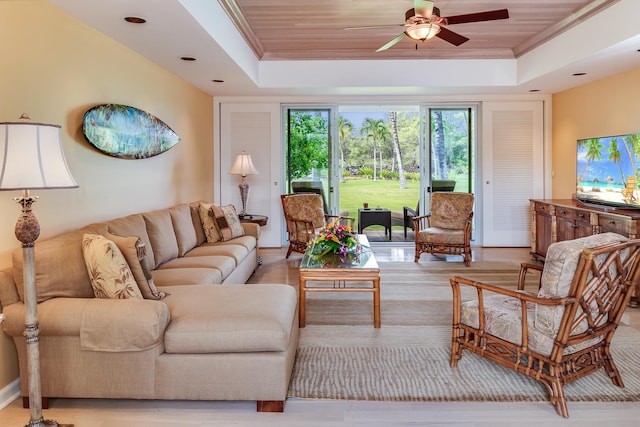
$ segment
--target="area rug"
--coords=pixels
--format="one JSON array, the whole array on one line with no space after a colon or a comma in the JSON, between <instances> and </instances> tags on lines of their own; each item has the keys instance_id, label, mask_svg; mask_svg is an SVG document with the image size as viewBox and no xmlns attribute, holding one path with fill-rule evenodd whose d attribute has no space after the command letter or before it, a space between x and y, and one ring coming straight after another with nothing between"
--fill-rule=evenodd
<instances>
[{"instance_id":1,"label":"area rug","mask_svg":"<svg viewBox=\"0 0 640 427\"><path fill-rule=\"evenodd\" d=\"M508 263L477 263L470 268L443 262L399 263L380 263L382 288L381 297L382 325L380 329L373 328L371 298L370 294L348 293L321 293L309 295L307 305L307 327L300 329L300 341L289 391L290 398L396 401L482 401L505 402L548 402L548 395L544 386L536 381L468 352L464 352L457 368L449 367L451 331L451 291L448 278L455 274L508 287L515 287L519 266ZM626 388L615 387L603 370L565 386L567 401L640 401L640 333L631 327L621 326L615 336L612 351ZM536 278L532 277L527 286L536 287Z\"/></svg>"}]
</instances>

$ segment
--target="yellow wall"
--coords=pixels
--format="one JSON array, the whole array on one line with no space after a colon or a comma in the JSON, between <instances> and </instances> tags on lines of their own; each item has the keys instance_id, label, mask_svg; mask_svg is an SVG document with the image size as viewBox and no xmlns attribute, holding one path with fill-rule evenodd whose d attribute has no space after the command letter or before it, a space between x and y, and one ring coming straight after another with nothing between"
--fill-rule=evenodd
<instances>
[{"instance_id":1,"label":"yellow wall","mask_svg":"<svg viewBox=\"0 0 640 427\"><path fill-rule=\"evenodd\" d=\"M213 199L213 98L128 49L43 1L0 1L0 121L14 121L25 111L34 121L61 125L64 149L70 169L80 188L67 190L46 190L35 192L41 199L33 206L41 225L41 239L94 222L199 199ZM102 103L118 103L138 107L160 118L181 136L181 141L170 150L153 158L140 160L123 160L101 154L86 142L82 134L81 125L84 112L91 107ZM12 231L20 210L12 199L20 192L0 192L0 268L10 265L10 252L19 246ZM19 376L13 343L4 334L0 335L0 390Z\"/></svg>"},{"instance_id":2,"label":"yellow wall","mask_svg":"<svg viewBox=\"0 0 640 427\"><path fill-rule=\"evenodd\" d=\"M552 182L552 198L570 198L575 191L576 167L576 140L586 138L640 132L640 67L620 74L562 92L553 95L552 102L552 168L554 175Z\"/></svg>"}]
</instances>

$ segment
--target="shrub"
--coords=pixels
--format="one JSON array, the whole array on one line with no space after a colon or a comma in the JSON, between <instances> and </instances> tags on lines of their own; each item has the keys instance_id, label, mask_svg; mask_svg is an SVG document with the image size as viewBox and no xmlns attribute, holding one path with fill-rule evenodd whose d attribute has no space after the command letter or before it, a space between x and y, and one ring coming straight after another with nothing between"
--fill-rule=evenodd
<instances>
[{"instance_id":1,"label":"shrub","mask_svg":"<svg viewBox=\"0 0 640 427\"><path fill-rule=\"evenodd\" d=\"M373 169L368 167L361 167L359 170L359 174L368 178L372 178L373 176Z\"/></svg>"}]
</instances>

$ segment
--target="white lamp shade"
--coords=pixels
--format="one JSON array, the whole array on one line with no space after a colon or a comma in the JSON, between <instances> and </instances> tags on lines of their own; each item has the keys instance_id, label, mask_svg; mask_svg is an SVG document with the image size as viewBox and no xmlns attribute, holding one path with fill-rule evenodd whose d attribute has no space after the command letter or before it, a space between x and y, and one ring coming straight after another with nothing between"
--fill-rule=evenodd
<instances>
[{"instance_id":1,"label":"white lamp shade","mask_svg":"<svg viewBox=\"0 0 640 427\"><path fill-rule=\"evenodd\" d=\"M242 175L242 176L259 174L254 166L250 155L243 151L242 153L237 155L233 164L231 168L228 173L231 174Z\"/></svg>"},{"instance_id":2,"label":"white lamp shade","mask_svg":"<svg viewBox=\"0 0 640 427\"><path fill-rule=\"evenodd\" d=\"M70 172L65 159L60 134L60 125L26 122L8 122L0 123L0 190L15 190L73 188L79 187Z\"/></svg>"}]
</instances>

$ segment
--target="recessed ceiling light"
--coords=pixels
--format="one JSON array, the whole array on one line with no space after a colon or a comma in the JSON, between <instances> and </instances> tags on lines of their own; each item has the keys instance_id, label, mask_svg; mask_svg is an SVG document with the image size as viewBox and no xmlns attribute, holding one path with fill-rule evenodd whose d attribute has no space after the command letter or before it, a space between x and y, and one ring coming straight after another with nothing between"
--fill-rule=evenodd
<instances>
[{"instance_id":1,"label":"recessed ceiling light","mask_svg":"<svg viewBox=\"0 0 640 427\"><path fill-rule=\"evenodd\" d=\"M572 76L581 76L586 75L586 72L576 72L578 73L573 73Z\"/></svg>"},{"instance_id":2,"label":"recessed ceiling light","mask_svg":"<svg viewBox=\"0 0 640 427\"><path fill-rule=\"evenodd\" d=\"M529 92L538 92L541 90L537 89L530 89Z\"/></svg>"},{"instance_id":3,"label":"recessed ceiling light","mask_svg":"<svg viewBox=\"0 0 640 427\"><path fill-rule=\"evenodd\" d=\"M213 79L212 82L217 83L224 83L224 80L220 79Z\"/></svg>"},{"instance_id":4,"label":"recessed ceiling light","mask_svg":"<svg viewBox=\"0 0 640 427\"><path fill-rule=\"evenodd\" d=\"M181 60L186 61L194 61L197 59L193 57L184 56L180 58Z\"/></svg>"},{"instance_id":5,"label":"recessed ceiling light","mask_svg":"<svg viewBox=\"0 0 640 427\"><path fill-rule=\"evenodd\" d=\"M129 16L124 18L125 21L130 23L137 24L141 24L146 23L146 19L140 17L130 16Z\"/></svg>"}]
</instances>

